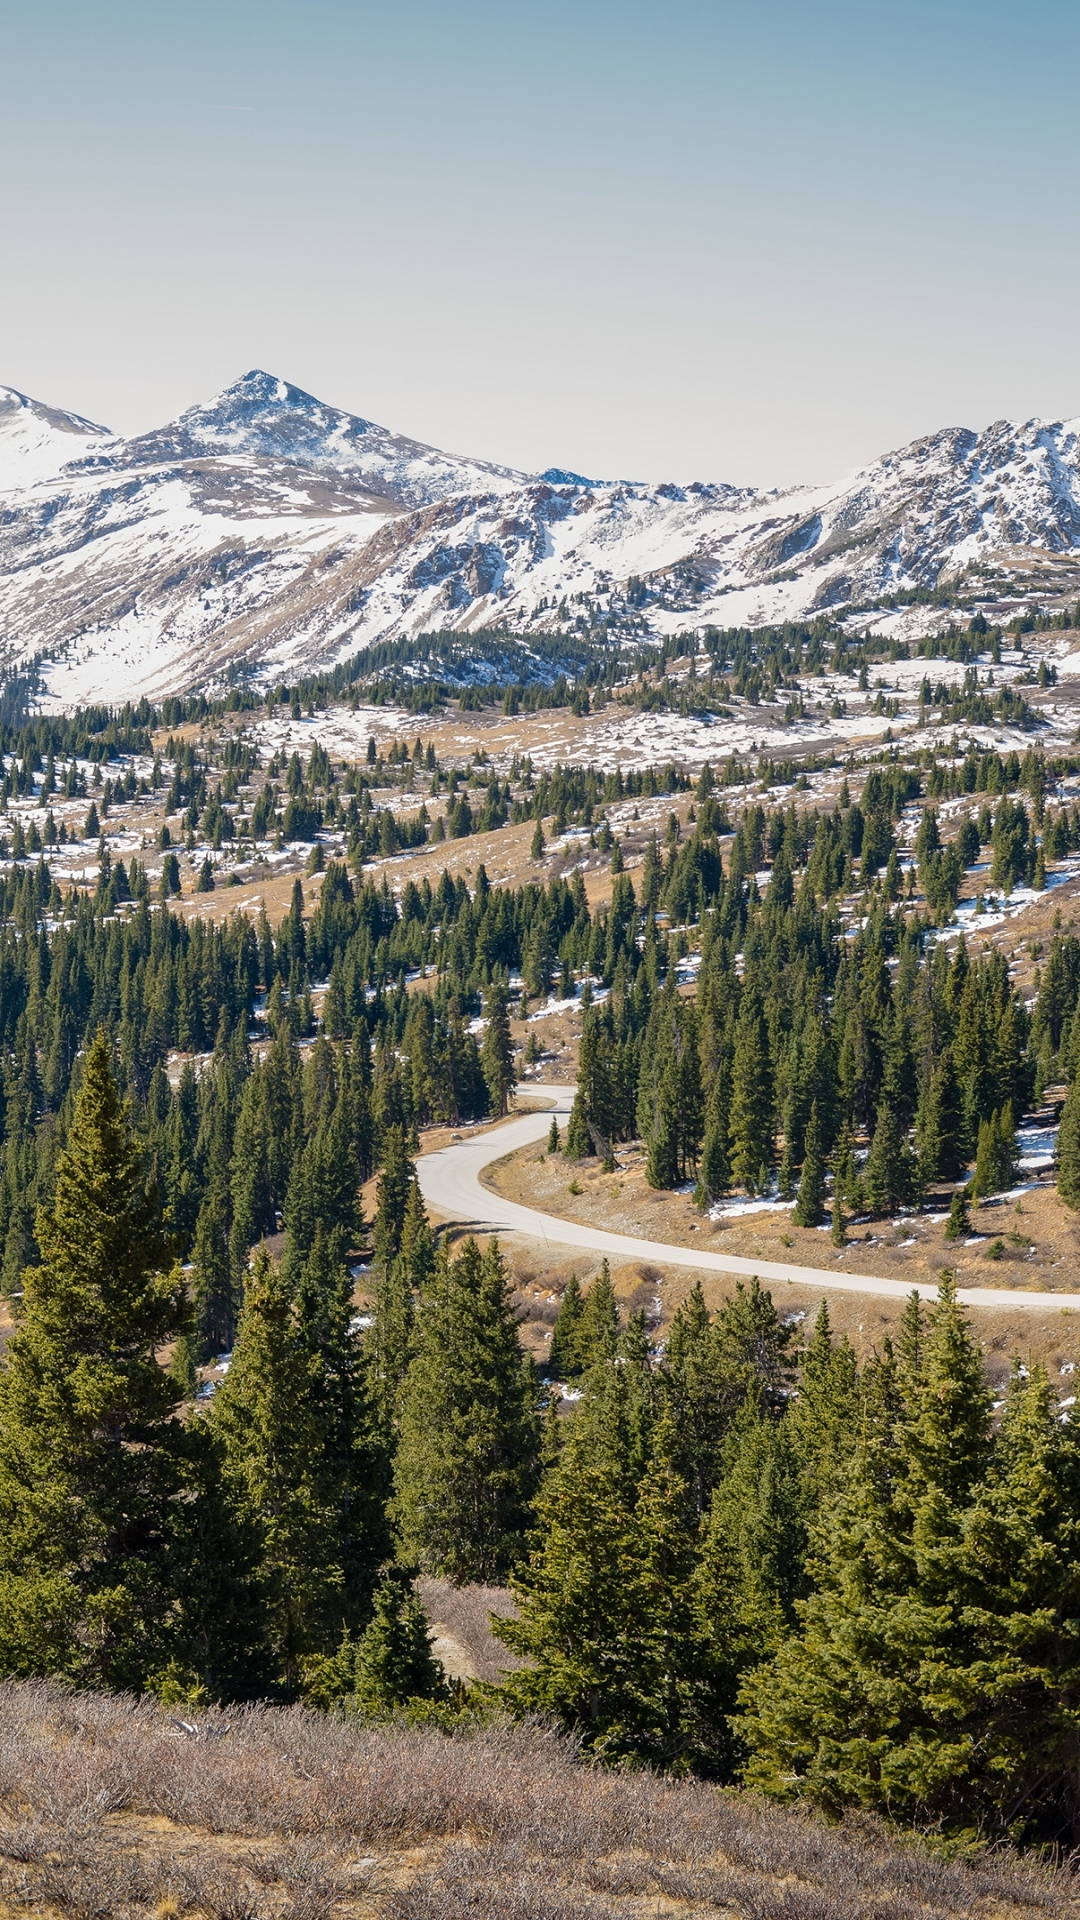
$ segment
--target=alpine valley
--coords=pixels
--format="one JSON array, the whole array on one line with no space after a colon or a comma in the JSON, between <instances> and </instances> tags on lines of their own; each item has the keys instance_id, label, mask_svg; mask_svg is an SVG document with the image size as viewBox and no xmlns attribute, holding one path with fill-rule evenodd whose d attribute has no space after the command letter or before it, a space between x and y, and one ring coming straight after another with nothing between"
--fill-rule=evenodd
<instances>
[{"instance_id":1,"label":"alpine valley","mask_svg":"<svg viewBox=\"0 0 1080 1920\"><path fill-rule=\"evenodd\" d=\"M586 652L624 648L710 627L756 627L827 614L831 623L898 638L979 613L1004 623L1025 612L1060 613L1080 592L1080 421L996 423L980 433L951 427L885 456L840 483L769 492L731 484L594 481L556 467L536 475L440 452L328 405L257 369L163 428L130 439L0 387L0 673L36 670L41 695L63 706L292 679L362 656L374 666L388 654L430 679L430 636L439 636L441 678L451 681L571 672Z\"/></svg>"}]
</instances>

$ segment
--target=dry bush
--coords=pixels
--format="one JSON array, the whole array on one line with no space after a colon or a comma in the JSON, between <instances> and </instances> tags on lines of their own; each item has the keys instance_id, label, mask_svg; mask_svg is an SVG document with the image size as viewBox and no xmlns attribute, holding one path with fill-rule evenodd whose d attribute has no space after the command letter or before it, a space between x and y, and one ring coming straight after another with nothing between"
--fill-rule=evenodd
<instances>
[{"instance_id":1,"label":"dry bush","mask_svg":"<svg viewBox=\"0 0 1080 1920\"><path fill-rule=\"evenodd\" d=\"M421 1577L417 1585L429 1622L440 1626L466 1651L474 1675L479 1680L497 1682L502 1672L524 1664L494 1637L490 1624L490 1614L514 1618L518 1608L507 1589L475 1584L456 1586L447 1581Z\"/></svg>"},{"instance_id":2,"label":"dry bush","mask_svg":"<svg viewBox=\"0 0 1080 1920\"><path fill-rule=\"evenodd\" d=\"M634 1289L624 1303L627 1316L639 1311L643 1312L647 1326L656 1327L662 1319L662 1308L657 1284L647 1281L642 1281Z\"/></svg>"},{"instance_id":3,"label":"dry bush","mask_svg":"<svg viewBox=\"0 0 1080 1920\"><path fill-rule=\"evenodd\" d=\"M303 1710L258 1706L200 1716L192 1730L150 1702L65 1693L42 1683L0 1686L0 1895L7 1913L37 1911L79 1920L158 1920L188 1915L206 1920L336 1920L384 1915L396 1920L603 1920L647 1912L764 1920L951 1920L1028 1915L1080 1920L1080 1887L1070 1876L991 1855L971 1864L948 1864L867 1824L827 1829L806 1816L698 1783L598 1770L582 1763L571 1744L542 1729L497 1725L452 1738L408 1727L366 1728Z\"/></svg>"}]
</instances>

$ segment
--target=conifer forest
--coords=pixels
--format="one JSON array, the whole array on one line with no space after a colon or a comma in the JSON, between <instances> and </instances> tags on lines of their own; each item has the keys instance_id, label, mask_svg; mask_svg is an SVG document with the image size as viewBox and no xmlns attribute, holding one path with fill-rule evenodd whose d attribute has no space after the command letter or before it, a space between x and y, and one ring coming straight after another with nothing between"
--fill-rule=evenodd
<instances>
[{"instance_id":1,"label":"conifer forest","mask_svg":"<svg viewBox=\"0 0 1080 1920\"><path fill-rule=\"evenodd\" d=\"M758 1277L730 1281L719 1304L689 1284L662 1323L618 1297L606 1260L563 1285L545 1357L526 1347L508 1247L428 1216L416 1172L427 1140L504 1117L540 1050L528 1011L564 1005L578 1017L573 1111L546 1144L568 1176L640 1151L650 1191L691 1194L703 1224L734 1200L769 1200L836 1252L857 1224L937 1213L960 1248L983 1204L1017 1186L1022 1120L1037 1109L1060 1121L1049 1184L1067 1215L1080 1208L1080 938L1057 913L1023 978L1004 946L977 939L977 918L1022 895L1039 906L1080 848L1080 757L938 739L768 763L747 756L622 768L456 754L431 715L413 713L391 742L373 718L353 757L321 743L327 711L357 717L357 693L306 688L266 700L273 722L314 718L307 751L286 747L240 699L55 717L14 710L0 725L0 1276L10 1321L0 1378L0 1677L155 1697L179 1713L212 1703L303 1702L320 1712L457 1730L507 1719L557 1726L594 1762L751 1788L835 1819L854 1811L945 1838L1072 1849L1080 1837L1080 1437L1044 1362L1019 1353L999 1392L949 1266L931 1300L910 1296L897 1332L857 1349L822 1307L801 1323ZM418 1578L510 1591L492 1627L508 1662L499 1682L449 1679L432 1649ZM243 863L275 880L277 908L228 908Z\"/></svg>"}]
</instances>

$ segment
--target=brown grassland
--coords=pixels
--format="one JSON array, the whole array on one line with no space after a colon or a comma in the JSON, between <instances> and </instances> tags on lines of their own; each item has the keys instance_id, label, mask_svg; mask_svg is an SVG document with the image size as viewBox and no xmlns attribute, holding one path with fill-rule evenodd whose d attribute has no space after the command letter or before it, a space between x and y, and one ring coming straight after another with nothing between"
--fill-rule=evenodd
<instances>
[{"instance_id":1,"label":"brown grassland","mask_svg":"<svg viewBox=\"0 0 1080 1920\"><path fill-rule=\"evenodd\" d=\"M806 1815L695 1783L583 1766L568 1743L541 1729L491 1725L458 1737L406 1726L369 1728L298 1708L253 1707L203 1715L126 1698L69 1694L43 1683L7 1683L0 1696L0 1913L91 1920L336 1920L609 1920L609 1916L699 1916L704 1920L1018 1920L1025 1915L1080 1917L1080 1885L1066 1866L1037 1866L1000 1855L950 1862L868 1823L826 1828Z\"/></svg>"}]
</instances>

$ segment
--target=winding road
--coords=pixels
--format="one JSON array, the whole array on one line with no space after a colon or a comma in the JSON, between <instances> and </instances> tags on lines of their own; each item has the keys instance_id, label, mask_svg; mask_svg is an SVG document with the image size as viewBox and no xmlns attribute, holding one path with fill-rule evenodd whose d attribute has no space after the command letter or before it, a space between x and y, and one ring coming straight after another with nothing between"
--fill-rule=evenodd
<instances>
[{"instance_id":1,"label":"winding road","mask_svg":"<svg viewBox=\"0 0 1080 1920\"><path fill-rule=\"evenodd\" d=\"M841 1292L905 1299L914 1291L933 1299L936 1288L865 1274L743 1258L702 1248L662 1243L569 1221L503 1198L482 1184L480 1174L490 1164L547 1136L553 1115L561 1119L570 1114L575 1089L571 1086L529 1082L519 1087L519 1095L542 1096L550 1103L546 1108L519 1113L495 1129L473 1138L466 1137L417 1161L417 1173L425 1205L445 1219L476 1230L520 1234L555 1248L571 1248L610 1256L715 1273L759 1277L762 1281L788 1282ZM1062 1311L1080 1311L1080 1293L1037 1292L1018 1289L973 1287L958 1289L958 1298L969 1307Z\"/></svg>"}]
</instances>

